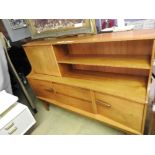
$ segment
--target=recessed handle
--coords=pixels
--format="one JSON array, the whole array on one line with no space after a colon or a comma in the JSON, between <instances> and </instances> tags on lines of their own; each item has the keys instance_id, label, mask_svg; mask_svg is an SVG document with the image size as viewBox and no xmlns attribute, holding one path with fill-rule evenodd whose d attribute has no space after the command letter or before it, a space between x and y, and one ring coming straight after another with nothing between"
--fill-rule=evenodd
<instances>
[{"instance_id":1,"label":"recessed handle","mask_svg":"<svg viewBox=\"0 0 155 155\"><path fill-rule=\"evenodd\" d=\"M14 133L17 129L17 127L15 127L10 131L7 133L10 134L10 135Z\"/></svg>"},{"instance_id":2,"label":"recessed handle","mask_svg":"<svg viewBox=\"0 0 155 155\"><path fill-rule=\"evenodd\" d=\"M48 88L50 89L45 89L45 91L52 92L54 92L53 88Z\"/></svg>"},{"instance_id":3,"label":"recessed handle","mask_svg":"<svg viewBox=\"0 0 155 155\"><path fill-rule=\"evenodd\" d=\"M103 105L104 107L111 108L111 104L108 103L104 101L98 100L96 100L96 102Z\"/></svg>"},{"instance_id":4,"label":"recessed handle","mask_svg":"<svg viewBox=\"0 0 155 155\"><path fill-rule=\"evenodd\" d=\"M9 130L14 124L13 122L6 127L5 126L5 130Z\"/></svg>"}]
</instances>

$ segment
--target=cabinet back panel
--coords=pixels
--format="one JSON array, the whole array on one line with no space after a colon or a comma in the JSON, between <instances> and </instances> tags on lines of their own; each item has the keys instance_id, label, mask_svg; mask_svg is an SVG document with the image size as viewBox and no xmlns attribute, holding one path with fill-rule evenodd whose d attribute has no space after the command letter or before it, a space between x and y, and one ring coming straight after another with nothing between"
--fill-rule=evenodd
<instances>
[{"instance_id":1,"label":"cabinet back panel","mask_svg":"<svg viewBox=\"0 0 155 155\"><path fill-rule=\"evenodd\" d=\"M63 58L63 57L68 55L68 49L67 45L53 45L53 49L57 60L58 60L62 58Z\"/></svg>"},{"instance_id":2,"label":"cabinet back panel","mask_svg":"<svg viewBox=\"0 0 155 155\"><path fill-rule=\"evenodd\" d=\"M136 75L149 76L149 70L141 69L137 69L123 68L109 67L97 66L81 65L72 65L72 68L77 70L81 70L92 71L97 72L95 71L100 72L115 73L123 74Z\"/></svg>"},{"instance_id":3,"label":"cabinet back panel","mask_svg":"<svg viewBox=\"0 0 155 155\"><path fill-rule=\"evenodd\" d=\"M152 40L136 40L132 41L124 41L112 42L108 42L90 43L76 44L72 44L68 45L68 48L69 54L74 55L80 55L78 54L86 55L90 54L94 55L107 54L116 54L121 55L119 54L126 55L151 55L153 42Z\"/></svg>"}]
</instances>

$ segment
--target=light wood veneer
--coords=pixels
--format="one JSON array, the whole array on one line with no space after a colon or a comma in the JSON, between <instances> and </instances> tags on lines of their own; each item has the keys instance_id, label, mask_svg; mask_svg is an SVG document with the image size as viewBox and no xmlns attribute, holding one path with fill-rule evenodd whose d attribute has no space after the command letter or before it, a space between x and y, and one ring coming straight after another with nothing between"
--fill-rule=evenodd
<instances>
[{"instance_id":1,"label":"light wood veneer","mask_svg":"<svg viewBox=\"0 0 155 155\"><path fill-rule=\"evenodd\" d=\"M129 133L134 134L143 134L144 130L146 115L149 92L155 46L155 30L141 30L137 31L133 31L112 33L81 37L76 37L35 41L28 43L23 46L30 62L32 67L32 71L27 77L37 97L47 102L69 110L100 121Z\"/></svg>"}]
</instances>

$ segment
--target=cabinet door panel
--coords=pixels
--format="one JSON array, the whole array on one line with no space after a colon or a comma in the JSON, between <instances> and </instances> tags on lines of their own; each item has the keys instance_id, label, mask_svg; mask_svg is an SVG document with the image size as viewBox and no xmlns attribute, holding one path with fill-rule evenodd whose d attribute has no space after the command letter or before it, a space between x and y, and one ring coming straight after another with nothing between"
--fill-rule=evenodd
<instances>
[{"instance_id":1,"label":"cabinet door panel","mask_svg":"<svg viewBox=\"0 0 155 155\"><path fill-rule=\"evenodd\" d=\"M32 88L37 96L40 97L48 98L53 99L54 97L54 90L51 82L43 81L44 80L39 80L31 79L29 78L28 80Z\"/></svg>"},{"instance_id":2,"label":"cabinet door panel","mask_svg":"<svg viewBox=\"0 0 155 155\"><path fill-rule=\"evenodd\" d=\"M96 92L95 95L97 107L98 114L99 114L112 119L113 120L123 124L136 130L141 131L142 125L143 114L144 108L144 104L134 103L136 102L131 102L127 100L118 98L108 95Z\"/></svg>"},{"instance_id":3,"label":"cabinet door panel","mask_svg":"<svg viewBox=\"0 0 155 155\"><path fill-rule=\"evenodd\" d=\"M61 76L55 56L53 50L52 46L48 45L48 46L43 45L45 46L34 46L24 47L25 50L30 63L32 67L32 72L37 73L50 75Z\"/></svg>"},{"instance_id":4,"label":"cabinet door panel","mask_svg":"<svg viewBox=\"0 0 155 155\"><path fill-rule=\"evenodd\" d=\"M56 93L55 96L55 100L56 100L65 105L69 105L76 108L89 112L93 113L91 112L93 112L92 109L92 103L90 101L86 101L72 97L68 96L58 93Z\"/></svg>"},{"instance_id":5,"label":"cabinet door panel","mask_svg":"<svg viewBox=\"0 0 155 155\"><path fill-rule=\"evenodd\" d=\"M89 101L91 101L91 95L89 90L77 87L75 87L67 85L57 83L53 83L53 86L55 91L60 93L66 95L77 98Z\"/></svg>"}]
</instances>

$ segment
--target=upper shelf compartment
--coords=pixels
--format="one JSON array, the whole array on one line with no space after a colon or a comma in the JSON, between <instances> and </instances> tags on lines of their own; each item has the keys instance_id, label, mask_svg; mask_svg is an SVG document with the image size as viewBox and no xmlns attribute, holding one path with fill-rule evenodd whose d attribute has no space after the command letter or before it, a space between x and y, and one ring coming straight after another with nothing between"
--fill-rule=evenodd
<instances>
[{"instance_id":1,"label":"upper shelf compartment","mask_svg":"<svg viewBox=\"0 0 155 155\"><path fill-rule=\"evenodd\" d=\"M150 64L149 57L143 56L136 56L122 55L116 56L118 55L105 55L103 56L84 56L69 56L61 58L58 62L58 63L69 64L89 65L96 66L103 66L116 67L127 68L144 69L150 69Z\"/></svg>"},{"instance_id":2,"label":"upper shelf compartment","mask_svg":"<svg viewBox=\"0 0 155 155\"><path fill-rule=\"evenodd\" d=\"M134 40L130 41L126 41L110 42L86 43L78 44L55 45L52 46L59 66L62 68L67 64L69 66L75 67L79 69L79 65L81 70L86 70L93 71L95 67L96 71L108 72L112 72L119 73L123 68L123 73L128 73L133 74L133 71L135 74L135 70L138 70L138 74L142 75L141 73L145 72L147 76L150 69L151 63L151 58L153 41L151 40Z\"/></svg>"}]
</instances>

